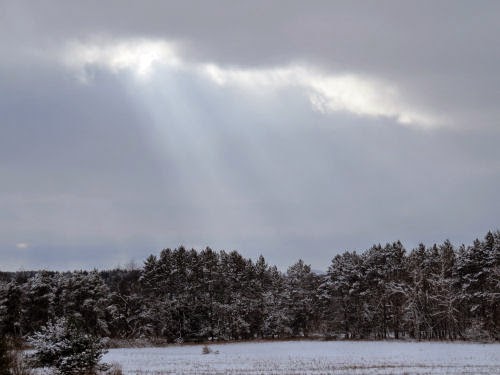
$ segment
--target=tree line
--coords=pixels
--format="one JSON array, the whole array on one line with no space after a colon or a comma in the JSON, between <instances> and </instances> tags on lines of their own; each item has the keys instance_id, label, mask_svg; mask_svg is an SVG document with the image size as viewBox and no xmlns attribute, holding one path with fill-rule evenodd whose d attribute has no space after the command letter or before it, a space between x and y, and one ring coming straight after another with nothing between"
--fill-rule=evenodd
<instances>
[{"instance_id":1,"label":"tree line","mask_svg":"<svg viewBox=\"0 0 500 375\"><path fill-rule=\"evenodd\" d=\"M93 335L125 339L147 338L151 340L160 339L172 342L218 340L241 340L259 338L322 337L360 339L410 338L427 340L468 339L500 340L500 231L494 231L466 246L455 247L448 241L428 247L422 244L408 253L399 241L382 246L378 244L363 252L345 252L334 257L326 273L315 273L301 259L283 272L267 264L262 255L254 262L235 251L189 250L182 247L162 250L158 256L150 255L141 268L66 272L42 271L0 272L0 334L24 339L49 323L64 318Z\"/></svg>"}]
</instances>

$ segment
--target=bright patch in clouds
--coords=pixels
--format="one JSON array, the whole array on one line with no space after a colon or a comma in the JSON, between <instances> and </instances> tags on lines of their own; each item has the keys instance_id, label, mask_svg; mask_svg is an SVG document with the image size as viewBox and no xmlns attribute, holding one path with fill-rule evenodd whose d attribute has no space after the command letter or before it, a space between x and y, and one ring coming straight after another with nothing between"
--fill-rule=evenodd
<instances>
[{"instance_id":1,"label":"bright patch in clouds","mask_svg":"<svg viewBox=\"0 0 500 375\"><path fill-rule=\"evenodd\" d=\"M225 69L212 64L206 64L204 68L205 73L220 86L233 85L256 89L283 89L287 87L297 87L303 89L307 95L314 109L323 113L343 111L350 112L360 116L381 117L395 118L399 123L407 125L432 126L442 122L434 116L414 110L400 100L401 94L396 87L387 83L353 74L343 75L334 75L321 72L314 68L295 65L283 68L265 69Z\"/></svg>"},{"instance_id":2,"label":"bright patch in clouds","mask_svg":"<svg viewBox=\"0 0 500 375\"><path fill-rule=\"evenodd\" d=\"M166 65L173 67L178 66L181 62L174 45L165 41L144 39L136 39L138 40L116 41L110 41L96 40L89 43L75 42L69 43L66 50L63 55L63 59L66 65L78 69L84 74L85 67L95 65L104 67L116 73L121 70L130 69L140 78L146 78L150 77L156 64Z\"/></svg>"},{"instance_id":3,"label":"bright patch in clouds","mask_svg":"<svg viewBox=\"0 0 500 375\"><path fill-rule=\"evenodd\" d=\"M20 242L15 245L17 249L27 249L29 246L29 244L24 242Z\"/></svg>"},{"instance_id":4,"label":"bright patch in clouds","mask_svg":"<svg viewBox=\"0 0 500 375\"><path fill-rule=\"evenodd\" d=\"M176 44L161 40L137 39L129 40L94 40L86 43L74 42L69 44L63 55L63 60L66 65L77 70L84 81L88 81L87 68L94 66L103 67L115 73L126 70L131 72L145 84L156 72L156 67L165 67L198 75L220 86L231 86L254 92L258 95L261 90L284 90L288 88L294 88L302 90L309 100L313 110L326 114L334 112L349 112L359 116L391 118L404 125L423 127L433 127L445 123L443 118L429 113L406 102L401 92L394 84L357 74L341 74L337 75L321 71L313 67L304 65L290 65L278 67L257 69L237 68L229 68L210 63L190 62L183 59Z\"/></svg>"}]
</instances>

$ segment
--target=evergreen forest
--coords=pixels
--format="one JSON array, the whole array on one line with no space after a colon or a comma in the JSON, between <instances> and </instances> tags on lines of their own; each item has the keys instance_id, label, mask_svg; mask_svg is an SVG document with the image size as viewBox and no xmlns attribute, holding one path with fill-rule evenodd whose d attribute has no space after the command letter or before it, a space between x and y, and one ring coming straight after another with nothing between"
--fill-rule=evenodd
<instances>
[{"instance_id":1,"label":"evergreen forest","mask_svg":"<svg viewBox=\"0 0 500 375\"><path fill-rule=\"evenodd\" d=\"M22 339L36 332L50 322L65 318L94 335L119 339L143 339L167 342L188 342L315 337L337 339L500 340L500 231L494 231L466 246L454 247L449 240L427 247L422 244L408 252L399 241L383 245L375 245L363 252L346 252L334 256L325 273L313 272L310 266L300 259L284 272L271 265L261 256L256 260L247 259L237 252L215 251L209 248L199 251L184 248L166 249L147 258L141 267L122 269L64 272L46 270L36 271L0 272L0 334Z\"/></svg>"}]
</instances>

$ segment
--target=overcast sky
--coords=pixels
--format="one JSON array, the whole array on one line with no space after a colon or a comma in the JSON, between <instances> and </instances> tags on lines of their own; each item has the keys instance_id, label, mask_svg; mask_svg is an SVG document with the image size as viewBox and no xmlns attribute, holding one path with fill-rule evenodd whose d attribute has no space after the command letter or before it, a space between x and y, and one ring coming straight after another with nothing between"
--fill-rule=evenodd
<instances>
[{"instance_id":1,"label":"overcast sky","mask_svg":"<svg viewBox=\"0 0 500 375\"><path fill-rule=\"evenodd\" d=\"M283 270L301 257L315 269L326 269L334 255L345 250L365 250L373 244L400 239L409 249L421 242L429 244L449 238L454 244L467 243L500 226L500 23L499 1L323 1L39 1L0 0L0 270L107 268L137 261L170 246L238 250L246 257L256 258L260 253Z\"/></svg>"}]
</instances>

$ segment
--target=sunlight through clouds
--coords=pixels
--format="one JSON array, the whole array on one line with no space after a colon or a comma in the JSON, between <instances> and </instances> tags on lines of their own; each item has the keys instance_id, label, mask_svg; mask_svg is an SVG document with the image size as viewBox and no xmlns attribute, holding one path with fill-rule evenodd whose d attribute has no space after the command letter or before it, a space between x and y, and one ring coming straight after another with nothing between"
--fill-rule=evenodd
<instances>
[{"instance_id":1,"label":"sunlight through clouds","mask_svg":"<svg viewBox=\"0 0 500 375\"><path fill-rule=\"evenodd\" d=\"M441 124L444 120L431 115L414 110L400 100L401 94L396 87L384 82L363 77L354 74L334 75L322 73L312 67L290 66L285 68L263 69L225 69L212 64L206 64L203 69L207 76L220 86L233 85L256 89L284 89L288 87L297 87L303 89L308 97L314 110L324 113L343 111L352 113L361 116L394 118L399 124L429 127Z\"/></svg>"},{"instance_id":2,"label":"sunlight through clouds","mask_svg":"<svg viewBox=\"0 0 500 375\"><path fill-rule=\"evenodd\" d=\"M302 91L309 101L313 110L325 114L337 112L347 112L358 116L375 118L380 117L393 119L402 125L424 128L430 128L442 125L446 122L444 118L415 107L406 101L402 92L395 84L359 74L335 74L323 72L312 66L290 64L279 67L250 69L225 67L212 63L186 61L179 52L178 45L162 40L141 39L115 40L95 39L85 43L77 41L69 43L63 54L62 60L65 65L77 71L83 82L89 82L88 69L94 66L107 69L114 73L129 71L141 82L146 84L157 71L156 67L170 68L207 79L220 87L236 87L258 95L264 90L285 90L291 88L297 88Z\"/></svg>"},{"instance_id":3,"label":"sunlight through clouds","mask_svg":"<svg viewBox=\"0 0 500 375\"><path fill-rule=\"evenodd\" d=\"M110 41L96 40L86 43L75 41L69 43L63 54L63 60L66 65L72 68L79 70L79 74L85 74L85 68L94 65L103 67L108 69L115 73L121 70L132 70L137 77L141 79L146 79L150 77L153 71L155 64L172 67L178 67L181 63L174 44L160 40L138 39L122 41Z\"/></svg>"}]
</instances>

